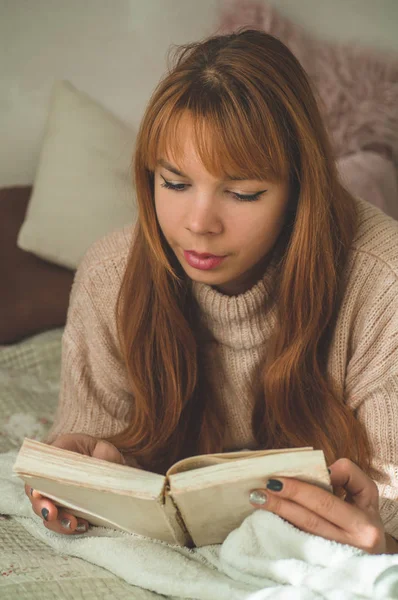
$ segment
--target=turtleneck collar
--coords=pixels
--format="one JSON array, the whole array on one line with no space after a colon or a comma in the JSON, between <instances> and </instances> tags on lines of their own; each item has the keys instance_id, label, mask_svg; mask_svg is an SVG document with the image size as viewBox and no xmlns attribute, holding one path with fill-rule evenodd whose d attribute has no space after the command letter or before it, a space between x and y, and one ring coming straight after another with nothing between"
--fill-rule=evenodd
<instances>
[{"instance_id":1,"label":"turtleneck collar","mask_svg":"<svg viewBox=\"0 0 398 600\"><path fill-rule=\"evenodd\" d=\"M276 261L271 260L263 276L253 287L241 294L234 296L227 296L209 285L196 282L192 282L192 292L200 307L205 324L219 343L237 349L250 349L262 345L269 338L275 323L275 307L272 295L277 271Z\"/></svg>"}]
</instances>

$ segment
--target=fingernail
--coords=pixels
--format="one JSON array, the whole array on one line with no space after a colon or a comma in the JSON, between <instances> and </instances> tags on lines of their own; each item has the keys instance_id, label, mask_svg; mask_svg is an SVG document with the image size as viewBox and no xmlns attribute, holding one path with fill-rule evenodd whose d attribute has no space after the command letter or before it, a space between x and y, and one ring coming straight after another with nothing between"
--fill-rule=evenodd
<instances>
[{"instance_id":1,"label":"fingernail","mask_svg":"<svg viewBox=\"0 0 398 600\"><path fill-rule=\"evenodd\" d=\"M30 488L30 495L32 495L34 490L32 489L34 488Z\"/></svg>"},{"instance_id":2,"label":"fingernail","mask_svg":"<svg viewBox=\"0 0 398 600\"><path fill-rule=\"evenodd\" d=\"M86 532L87 528L88 528L86 524L84 523L78 523L77 527L76 527L75 531L80 532Z\"/></svg>"},{"instance_id":3,"label":"fingernail","mask_svg":"<svg viewBox=\"0 0 398 600\"><path fill-rule=\"evenodd\" d=\"M330 475L331 473L331 471L328 467L328 471Z\"/></svg>"},{"instance_id":4,"label":"fingernail","mask_svg":"<svg viewBox=\"0 0 398 600\"><path fill-rule=\"evenodd\" d=\"M276 479L270 479L267 481L266 488L272 491L277 491L275 492L281 491L283 487L283 483L280 481Z\"/></svg>"},{"instance_id":5,"label":"fingernail","mask_svg":"<svg viewBox=\"0 0 398 600\"><path fill-rule=\"evenodd\" d=\"M48 521L49 510L45 508L44 507L41 511L42 517L43 515L44 520Z\"/></svg>"},{"instance_id":6,"label":"fingernail","mask_svg":"<svg viewBox=\"0 0 398 600\"><path fill-rule=\"evenodd\" d=\"M70 529L71 527L71 523L70 519L66 518L62 518L60 522L62 527L66 529Z\"/></svg>"},{"instance_id":7,"label":"fingernail","mask_svg":"<svg viewBox=\"0 0 398 600\"><path fill-rule=\"evenodd\" d=\"M267 497L265 493L259 490L255 490L250 493L249 499L251 503L259 505L264 505L267 501Z\"/></svg>"}]
</instances>

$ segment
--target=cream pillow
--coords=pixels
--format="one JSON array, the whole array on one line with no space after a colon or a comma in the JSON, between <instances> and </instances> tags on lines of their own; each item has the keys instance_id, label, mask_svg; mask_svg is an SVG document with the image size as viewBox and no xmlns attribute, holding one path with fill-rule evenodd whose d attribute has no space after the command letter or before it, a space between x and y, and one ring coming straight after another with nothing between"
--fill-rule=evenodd
<instances>
[{"instance_id":1,"label":"cream pillow","mask_svg":"<svg viewBox=\"0 0 398 600\"><path fill-rule=\"evenodd\" d=\"M113 230L134 222L136 218L136 207L133 189L131 165L135 136L131 130L110 112L65 80L55 83L33 192L24 222L19 233L18 246L47 260L71 268L76 268L87 249L95 240Z\"/></svg>"}]
</instances>

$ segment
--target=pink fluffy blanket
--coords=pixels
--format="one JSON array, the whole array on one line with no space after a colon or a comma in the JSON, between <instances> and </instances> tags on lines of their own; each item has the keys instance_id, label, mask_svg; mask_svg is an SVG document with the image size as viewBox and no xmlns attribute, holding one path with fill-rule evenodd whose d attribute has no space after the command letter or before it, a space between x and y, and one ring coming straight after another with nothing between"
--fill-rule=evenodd
<instances>
[{"instance_id":1,"label":"pink fluffy blanket","mask_svg":"<svg viewBox=\"0 0 398 600\"><path fill-rule=\"evenodd\" d=\"M282 40L292 51L304 67L313 84L325 123L331 137L339 170L343 181L351 192L377 205L393 217L398 217L398 55L363 47L356 43L348 44L336 43L318 39L293 22L264 0L222 0L219 30L226 33L243 26L263 29Z\"/></svg>"}]
</instances>

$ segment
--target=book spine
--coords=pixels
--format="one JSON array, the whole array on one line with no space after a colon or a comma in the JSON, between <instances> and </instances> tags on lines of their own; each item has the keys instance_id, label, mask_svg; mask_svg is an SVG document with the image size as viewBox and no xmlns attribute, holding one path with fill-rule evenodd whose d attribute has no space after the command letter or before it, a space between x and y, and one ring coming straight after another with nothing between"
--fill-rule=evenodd
<instances>
[{"instance_id":1,"label":"book spine","mask_svg":"<svg viewBox=\"0 0 398 600\"><path fill-rule=\"evenodd\" d=\"M170 527L171 528L177 544L189 547L195 547L191 536L186 526L178 507L170 493L170 488L166 480L164 491L164 503L163 507L165 516Z\"/></svg>"}]
</instances>

